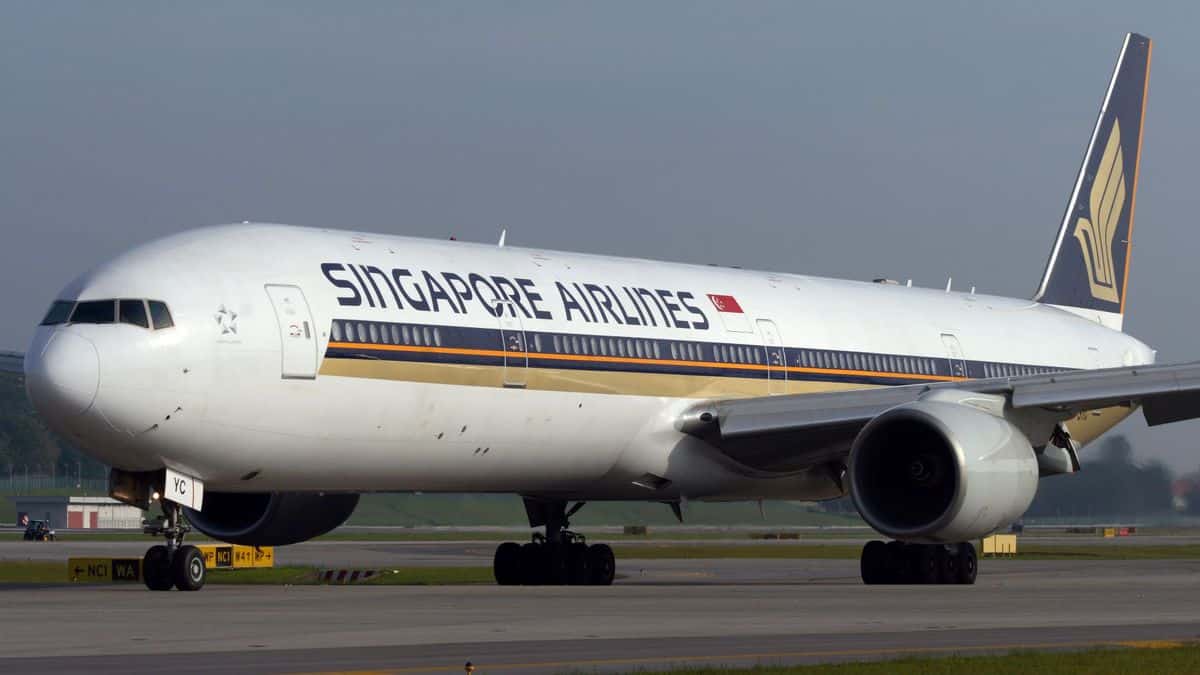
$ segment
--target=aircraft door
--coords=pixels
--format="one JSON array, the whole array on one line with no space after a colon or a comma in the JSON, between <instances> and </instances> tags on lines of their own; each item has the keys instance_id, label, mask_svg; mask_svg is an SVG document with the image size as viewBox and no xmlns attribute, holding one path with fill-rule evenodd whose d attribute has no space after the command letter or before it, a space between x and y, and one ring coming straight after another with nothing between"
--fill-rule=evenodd
<instances>
[{"instance_id":1,"label":"aircraft door","mask_svg":"<svg viewBox=\"0 0 1200 675\"><path fill-rule=\"evenodd\" d=\"M966 378L967 374L964 353L956 336L950 333L941 333L941 339L946 350L950 367L950 374L954 377Z\"/></svg>"},{"instance_id":2,"label":"aircraft door","mask_svg":"<svg viewBox=\"0 0 1200 675\"><path fill-rule=\"evenodd\" d=\"M511 301L503 300L492 304L500 309L499 321L502 347L504 352L503 387L522 388L526 386L528 359L528 351L526 337L518 310Z\"/></svg>"},{"instance_id":3,"label":"aircraft door","mask_svg":"<svg viewBox=\"0 0 1200 675\"><path fill-rule=\"evenodd\" d=\"M764 344L768 377L768 394L773 395L786 393L787 387L786 358L785 349L777 326L772 320L758 319L757 324Z\"/></svg>"},{"instance_id":4,"label":"aircraft door","mask_svg":"<svg viewBox=\"0 0 1200 675\"><path fill-rule=\"evenodd\" d=\"M269 284L265 288L275 312L280 332L282 357L281 370L281 377L285 379L315 379L317 368L317 338L310 311L303 293L298 286Z\"/></svg>"}]
</instances>

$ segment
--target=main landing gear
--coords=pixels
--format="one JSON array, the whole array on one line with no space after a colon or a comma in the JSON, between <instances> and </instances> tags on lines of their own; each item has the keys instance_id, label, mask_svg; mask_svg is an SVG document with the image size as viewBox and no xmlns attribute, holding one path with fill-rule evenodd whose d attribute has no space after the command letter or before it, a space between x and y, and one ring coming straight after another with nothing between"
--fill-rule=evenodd
<instances>
[{"instance_id":1,"label":"main landing gear","mask_svg":"<svg viewBox=\"0 0 1200 675\"><path fill-rule=\"evenodd\" d=\"M582 508L583 502L578 503L568 511L565 501L545 501L526 498L526 505L531 527L545 526L546 534L535 533L531 543L522 544L511 542L502 543L495 551L493 569L498 585L611 585L615 575L615 559L611 548L604 544L588 545L582 535L569 531L569 517Z\"/></svg>"},{"instance_id":2,"label":"main landing gear","mask_svg":"<svg viewBox=\"0 0 1200 675\"><path fill-rule=\"evenodd\" d=\"M151 590L169 591L173 586L183 591L195 591L203 587L206 576L206 568L203 555L197 547L183 544L183 537L191 528L183 521L181 505L164 500L160 503L164 512L164 518L146 526L144 533L166 538L166 545L153 545L143 557L142 574L145 585Z\"/></svg>"},{"instance_id":3,"label":"main landing gear","mask_svg":"<svg viewBox=\"0 0 1200 675\"><path fill-rule=\"evenodd\" d=\"M975 547L969 542L947 545L930 545L899 542L870 541L864 547L861 557L861 574L864 584L973 584L976 578L978 562Z\"/></svg>"}]
</instances>

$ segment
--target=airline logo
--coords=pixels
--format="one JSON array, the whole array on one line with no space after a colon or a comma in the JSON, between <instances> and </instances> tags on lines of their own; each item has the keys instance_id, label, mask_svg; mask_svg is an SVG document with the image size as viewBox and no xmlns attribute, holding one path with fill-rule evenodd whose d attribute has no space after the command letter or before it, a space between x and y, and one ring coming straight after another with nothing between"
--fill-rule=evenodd
<instances>
[{"instance_id":1,"label":"airline logo","mask_svg":"<svg viewBox=\"0 0 1200 675\"><path fill-rule=\"evenodd\" d=\"M494 317L508 316L540 320L559 319L574 322L708 330L711 324L695 294L682 290L568 281L556 281L542 286L530 279L475 273L438 272L400 268L386 269L377 266L348 263L324 262L320 270L328 282L339 290L338 303L343 306L467 314L483 312ZM732 296L710 296L710 298L724 298L729 308L720 311L741 313L741 309Z\"/></svg>"},{"instance_id":2,"label":"airline logo","mask_svg":"<svg viewBox=\"0 0 1200 675\"><path fill-rule=\"evenodd\" d=\"M730 295L708 294L707 296L719 312L728 313L735 313L740 314L744 313L740 305L734 297Z\"/></svg>"},{"instance_id":3,"label":"airline logo","mask_svg":"<svg viewBox=\"0 0 1200 675\"><path fill-rule=\"evenodd\" d=\"M1094 298L1114 303L1119 302L1113 256L1113 242L1125 204L1126 186L1119 120L1114 119L1113 127L1107 141L1092 184L1089 196L1089 217L1078 219L1073 235L1079 242L1088 276L1090 291Z\"/></svg>"}]
</instances>

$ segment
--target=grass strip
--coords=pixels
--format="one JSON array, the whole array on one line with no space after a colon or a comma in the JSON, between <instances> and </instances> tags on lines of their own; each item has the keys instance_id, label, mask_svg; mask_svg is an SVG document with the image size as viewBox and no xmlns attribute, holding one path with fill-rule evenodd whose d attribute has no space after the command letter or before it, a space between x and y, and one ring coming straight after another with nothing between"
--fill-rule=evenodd
<instances>
[{"instance_id":1,"label":"grass strip","mask_svg":"<svg viewBox=\"0 0 1200 675\"><path fill-rule=\"evenodd\" d=\"M1193 644L1155 642L1133 648L1116 646L1078 651L1020 652L998 655L926 657L832 664L782 666L762 666L751 668L684 668L661 671L661 675L938 675L1004 675L1016 673L1038 675L1123 675L1127 673L1200 673L1200 646Z\"/></svg>"}]
</instances>

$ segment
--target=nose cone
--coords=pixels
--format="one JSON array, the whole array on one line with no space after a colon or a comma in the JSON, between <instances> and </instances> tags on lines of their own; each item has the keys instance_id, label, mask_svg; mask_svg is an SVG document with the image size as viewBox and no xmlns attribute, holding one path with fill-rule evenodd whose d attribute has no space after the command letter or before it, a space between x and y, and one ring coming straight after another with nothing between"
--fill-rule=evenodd
<instances>
[{"instance_id":1,"label":"nose cone","mask_svg":"<svg viewBox=\"0 0 1200 675\"><path fill-rule=\"evenodd\" d=\"M66 417L77 416L87 411L94 401L99 386L99 362L96 348L91 341L74 333L56 329L49 337L39 353L30 352L26 355L25 364L26 386L31 399L38 411L48 416Z\"/></svg>"}]
</instances>

